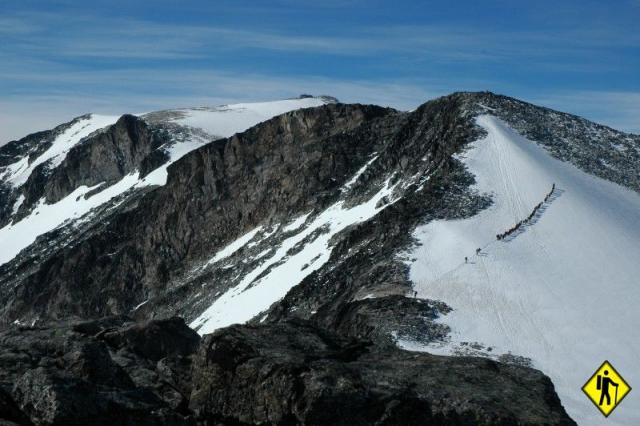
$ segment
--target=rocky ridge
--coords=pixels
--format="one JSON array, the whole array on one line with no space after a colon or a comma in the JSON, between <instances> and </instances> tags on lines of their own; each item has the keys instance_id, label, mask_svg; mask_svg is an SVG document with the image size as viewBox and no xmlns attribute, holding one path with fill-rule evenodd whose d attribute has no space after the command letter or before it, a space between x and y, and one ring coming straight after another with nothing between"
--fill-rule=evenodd
<instances>
[{"instance_id":1,"label":"rocky ridge","mask_svg":"<svg viewBox=\"0 0 640 426\"><path fill-rule=\"evenodd\" d=\"M0 425L237 425L266 424L347 425L362 424L391 425L446 424L511 425L546 424L569 425L574 423L566 416L548 378L535 370L498 363L484 359L440 357L403 351L391 346L377 346L368 341L345 338L300 321L268 325L230 327L202 339L178 318L136 323L124 316L91 321L67 321L32 327L13 326L0 332Z\"/></svg>"},{"instance_id":2,"label":"rocky ridge","mask_svg":"<svg viewBox=\"0 0 640 426\"><path fill-rule=\"evenodd\" d=\"M249 315L249 324L220 330L204 339L187 357L197 357L195 370L190 363L177 374L184 378L189 369L190 396L169 400L150 383L142 384L154 393L153 409L163 414L152 422L204 422L208 424L324 424L329 402L337 404L343 400L362 408L354 424L397 424L398 418L410 425L418 411L436 423L471 424L538 424L545 414L552 424L570 424L547 378L526 367L469 358L449 360L403 352L394 347L399 337L422 343L445 339L449 328L434 320L451 309L444 302L414 299L404 254L413 246L412 229L431 220L469 217L491 205L490 196L472 191L473 178L455 157L482 135L473 118L489 111L525 134L537 139L554 155L589 171L597 169L589 150L606 132L608 150L639 150L639 138L491 93L459 93L428 102L410 114L376 106L332 104L285 113L229 138L202 143L206 136L168 122L125 116L109 129L97 133L73 150L42 186L53 202L78 186L117 181L129 173L146 174L167 161L165 148L179 139L197 138L202 145L169 166L165 185L130 189L82 218L45 234L11 261L0 266L0 319L9 334L51 330L33 339L46 341L54 328L77 337L72 327L49 322L89 317L102 324L103 317L116 315L120 322L108 327L135 327L126 316L142 321L182 316L196 328L204 324L196 321L227 292L278 284L279 268L299 258L317 241L327 236L327 246L294 270L297 277L282 295ZM515 393L530 387L545 397L527 418L524 400L505 411L483 409L482 388L466 388L459 378L475 383L506 380ZM613 154L605 159L613 166L601 176L635 189L639 164ZM23 395L6 385L6 411L48 425L56 415L25 412ZM341 216L322 222L327 213L361 207L376 199L374 210L333 231ZM384 365L390 376L373 377L370 364ZM128 348L145 339L137 334L134 340L119 338L117 345ZM437 384L421 375L436 377L449 393L433 393ZM274 391L296 394L291 401L268 396ZM470 392L464 401L453 397L457 388ZM32 364L14 372L13 380L34 368ZM98 163L102 169L98 178L86 172ZM465 365L475 366L476 375L465 376ZM300 371L308 372L308 379L297 379ZM110 352L115 343L101 341ZM114 393L126 392L122 381ZM303 356L317 351L317 360ZM445 376L444 370L456 371L455 376ZM268 382L262 393L253 391Z\"/></svg>"}]
</instances>

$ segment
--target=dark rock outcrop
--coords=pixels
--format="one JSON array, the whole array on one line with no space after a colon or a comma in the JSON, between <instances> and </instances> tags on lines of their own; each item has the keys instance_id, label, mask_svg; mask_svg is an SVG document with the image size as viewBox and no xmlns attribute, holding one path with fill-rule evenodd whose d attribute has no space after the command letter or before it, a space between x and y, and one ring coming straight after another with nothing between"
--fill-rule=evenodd
<instances>
[{"instance_id":1,"label":"dark rock outcrop","mask_svg":"<svg viewBox=\"0 0 640 426\"><path fill-rule=\"evenodd\" d=\"M189 406L200 420L213 424L246 425L268 424L277 425L422 425L426 424L497 425L574 424L565 413L549 379L537 371L484 359L441 357L374 345L360 340L345 339L317 328L305 322L296 321L270 325L234 326L204 337L194 364L193 389Z\"/></svg>"},{"instance_id":2,"label":"dark rock outcrop","mask_svg":"<svg viewBox=\"0 0 640 426\"><path fill-rule=\"evenodd\" d=\"M196 351L200 338L178 318L135 324L123 316L88 322L51 323L38 327L12 326L0 333L0 419L23 425L188 425L195 424L187 408L190 389L189 382L192 355Z\"/></svg>"},{"instance_id":3,"label":"dark rock outcrop","mask_svg":"<svg viewBox=\"0 0 640 426\"><path fill-rule=\"evenodd\" d=\"M201 339L178 318L133 324L127 317L111 317L87 322L51 323L37 327L12 326L0 332L0 424L35 425L221 425L407 425L438 424L495 425L573 424L562 408L549 379L535 370L482 359L441 357L403 351L391 346L337 335L300 320L264 325L231 326Z\"/></svg>"},{"instance_id":4,"label":"dark rock outcrop","mask_svg":"<svg viewBox=\"0 0 640 426\"><path fill-rule=\"evenodd\" d=\"M73 147L66 156L62 163L47 176L46 182L37 181L38 174L32 175L24 185L25 205L29 206L44 196L48 203L53 203L65 197L78 187L84 185L90 187L101 183L107 186L116 182L126 175L142 168L143 163L150 161L157 165L158 159L147 159L153 155L161 155L161 163L169 159L164 152L156 150L168 140L162 138L159 133L154 132L142 119L132 115L123 115L115 124L100 132L89 137L81 143ZM38 167L47 168L45 163Z\"/></svg>"}]
</instances>

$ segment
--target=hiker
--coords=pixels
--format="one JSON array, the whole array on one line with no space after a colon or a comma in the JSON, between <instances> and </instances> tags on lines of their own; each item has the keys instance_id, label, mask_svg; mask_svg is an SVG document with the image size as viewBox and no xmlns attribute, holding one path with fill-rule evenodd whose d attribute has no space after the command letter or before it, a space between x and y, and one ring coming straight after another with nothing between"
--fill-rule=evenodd
<instances>
[{"instance_id":1,"label":"hiker","mask_svg":"<svg viewBox=\"0 0 640 426\"><path fill-rule=\"evenodd\" d=\"M480 247L479 249L478 247L476 250L476 255L479 255L481 251Z\"/></svg>"},{"instance_id":2,"label":"hiker","mask_svg":"<svg viewBox=\"0 0 640 426\"><path fill-rule=\"evenodd\" d=\"M465 264L468 263L468 258L467 257L463 258L465 259Z\"/></svg>"},{"instance_id":3,"label":"hiker","mask_svg":"<svg viewBox=\"0 0 640 426\"><path fill-rule=\"evenodd\" d=\"M417 291L414 291L414 298L418 297L417 296Z\"/></svg>"},{"instance_id":4,"label":"hiker","mask_svg":"<svg viewBox=\"0 0 640 426\"><path fill-rule=\"evenodd\" d=\"M614 382L611 378L607 377L609 372L608 370L604 370L604 377L599 375L597 377L597 390L601 390L601 394L599 402L600 407L602 405L605 397L607 401L607 405L611 405L611 399L609 393L609 386L610 384L616 387L617 392L618 384Z\"/></svg>"}]
</instances>

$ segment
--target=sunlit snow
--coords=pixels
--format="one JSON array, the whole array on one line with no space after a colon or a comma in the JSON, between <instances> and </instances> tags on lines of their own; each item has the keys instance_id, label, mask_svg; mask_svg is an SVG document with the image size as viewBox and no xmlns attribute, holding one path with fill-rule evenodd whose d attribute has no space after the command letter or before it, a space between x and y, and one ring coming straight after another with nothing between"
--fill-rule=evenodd
<instances>
[{"instance_id":1,"label":"sunlit snow","mask_svg":"<svg viewBox=\"0 0 640 426\"><path fill-rule=\"evenodd\" d=\"M252 126L278 115L297 109L320 106L326 103L323 98L311 98L293 99L269 102L253 103L243 103L213 107L208 107L174 110L183 114L180 118L172 120L179 124L202 129L212 136L227 137L247 129Z\"/></svg>"},{"instance_id":2,"label":"sunlit snow","mask_svg":"<svg viewBox=\"0 0 640 426\"><path fill-rule=\"evenodd\" d=\"M492 194L494 205L467 220L435 221L417 229L415 236L422 245L415 250L410 274L419 297L442 300L455 310L440 319L452 328L451 342L443 346L422 347L414 342L400 342L405 348L446 354L454 352L465 342L478 342L492 349L492 353L511 353L531 358L535 367L550 376L568 413L581 425L603 424L603 418L582 393L581 387L599 365L607 358L630 383L640 383L640 308L640 195L610 182L588 175L571 165L552 158L544 149L520 136L501 121L491 116L480 116L477 121L489 133L485 139L475 142L463 160L477 179L477 190ZM546 205L539 219L510 241L496 241L496 235L528 215L532 208L543 199L554 182L557 186L556 196ZM606 423L613 425L640 425L640 394L632 392ZM476 248L483 248L480 256L475 255Z\"/></svg>"},{"instance_id":3,"label":"sunlit snow","mask_svg":"<svg viewBox=\"0 0 640 426\"><path fill-rule=\"evenodd\" d=\"M383 198L392 194L394 187L388 179L382 188L368 202L345 209L343 200L331 206L314 218L305 228L282 242L273 255L252 271L246 274L240 283L223 294L190 325L201 334L210 333L217 329L233 324L246 322L267 309L275 302L285 296L287 292L307 276L328 261L331 253L330 238L350 225L367 220L390 204L377 205ZM303 247L293 255L288 252L302 242ZM239 238L245 239L246 235ZM312 240L305 241L308 237ZM237 243L231 243L235 247Z\"/></svg>"}]
</instances>

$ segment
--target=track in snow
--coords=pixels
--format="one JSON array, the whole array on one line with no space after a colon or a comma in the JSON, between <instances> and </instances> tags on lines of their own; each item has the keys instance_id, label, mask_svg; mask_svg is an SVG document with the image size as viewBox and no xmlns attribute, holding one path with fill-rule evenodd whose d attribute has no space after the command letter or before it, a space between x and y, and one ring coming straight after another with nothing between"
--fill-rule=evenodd
<instances>
[{"instance_id":1,"label":"track in snow","mask_svg":"<svg viewBox=\"0 0 640 426\"><path fill-rule=\"evenodd\" d=\"M435 221L417 229L415 235L421 243L412 255L411 276L419 297L442 300L455 309L440 320L452 327L451 341L444 346L418 347L414 342L398 342L405 347L440 353L454 353L468 342L478 342L496 354L511 353L531 359L534 366L550 376L567 411L581 425L602 424L602 416L581 392L581 387L603 360L609 359L630 384L640 383L640 309L640 225L640 194L585 173L571 165L552 158L543 148L522 137L498 119L491 116L480 116L477 123L488 131L487 137L474 143L463 161L476 177L478 191L493 194L493 205L472 218L449 221ZM505 244L495 240L496 231L527 216L533 207L545 196L554 181L564 192L553 200L553 207L541 212L536 223ZM607 420L608 425L640 425L640 394L632 392ZM475 249L482 246L492 240L482 256L474 257ZM464 255L474 260L465 266Z\"/></svg>"}]
</instances>

